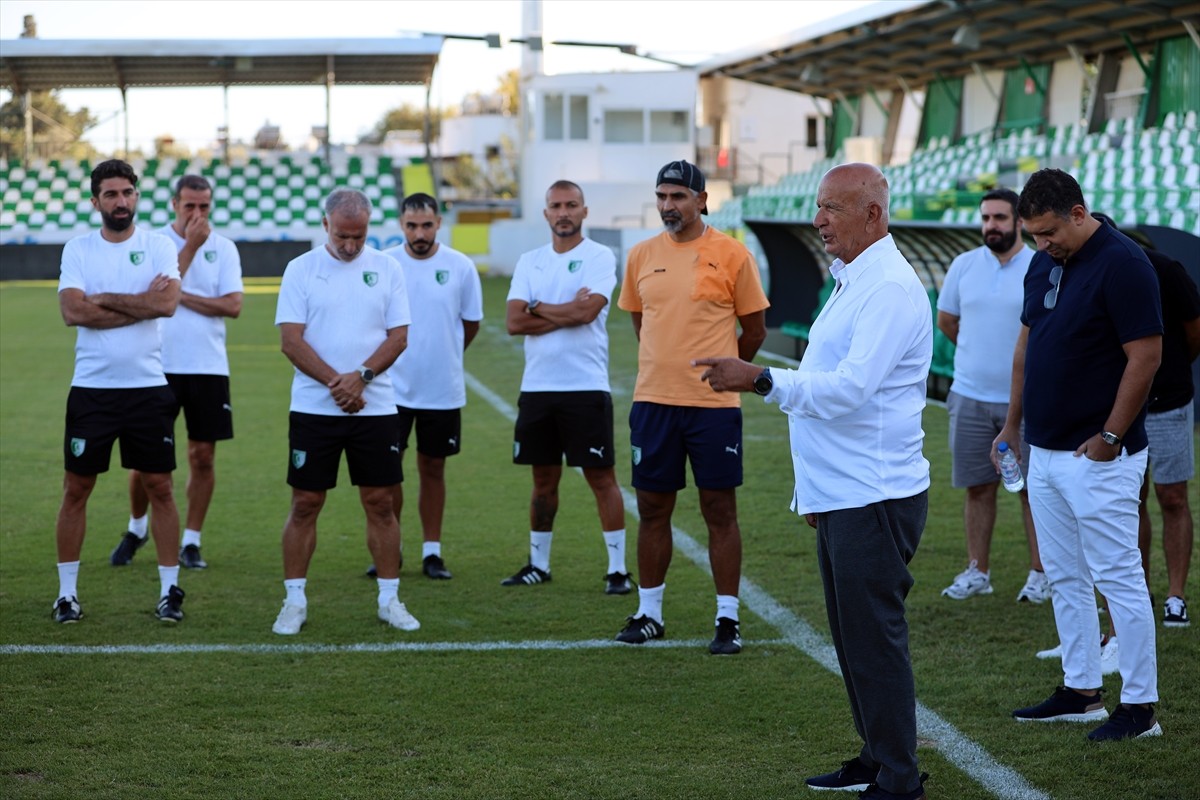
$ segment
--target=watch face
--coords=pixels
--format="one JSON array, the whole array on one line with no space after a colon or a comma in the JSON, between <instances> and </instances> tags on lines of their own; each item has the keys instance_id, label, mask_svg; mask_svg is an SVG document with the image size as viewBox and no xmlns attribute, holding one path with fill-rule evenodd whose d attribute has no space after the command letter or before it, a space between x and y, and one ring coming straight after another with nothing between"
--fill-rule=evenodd
<instances>
[{"instance_id":1,"label":"watch face","mask_svg":"<svg viewBox=\"0 0 1200 800\"><path fill-rule=\"evenodd\" d=\"M764 396L770 392L773 387L773 381L768 370L764 370L754 381L754 389L756 393Z\"/></svg>"}]
</instances>

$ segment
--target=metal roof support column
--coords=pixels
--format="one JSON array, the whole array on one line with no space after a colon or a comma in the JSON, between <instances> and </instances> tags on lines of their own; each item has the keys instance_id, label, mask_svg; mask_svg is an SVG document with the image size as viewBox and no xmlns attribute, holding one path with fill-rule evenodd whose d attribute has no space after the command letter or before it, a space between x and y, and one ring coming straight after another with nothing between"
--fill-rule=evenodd
<instances>
[{"instance_id":1,"label":"metal roof support column","mask_svg":"<svg viewBox=\"0 0 1200 800\"><path fill-rule=\"evenodd\" d=\"M230 125L229 104L229 83L224 83L223 88L224 138L223 145L223 162L226 166L230 166L230 133L231 129Z\"/></svg>"},{"instance_id":2,"label":"metal roof support column","mask_svg":"<svg viewBox=\"0 0 1200 800\"><path fill-rule=\"evenodd\" d=\"M122 110L124 122L123 125L124 130L123 157L127 162L130 158L129 118L127 98L127 89L123 84L120 88L122 102Z\"/></svg>"},{"instance_id":3,"label":"metal roof support column","mask_svg":"<svg viewBox=\"0 0 1200 800\"><path fill-rule=\"evenodd\" d=\"M423 135L425 150L425 161L429 168L431 177L433 181L433 192L436 198L439 193L440 184L438 172L432 157L431 148L432 129L431 118L431 90L432 80L426 80L425 85L425 106Z\"/></svg>"},{"instance_id":4,"label":"metal roof support column","mask_svg":"<svg viewBox=\"0 0 1200 800\"><path fill-rule=\"evenodd\" d=\"M31 166L32 152L33 128L32 101L32 92L27 89L24 93L24 135L23 158L23 165L26 170L30 170Z\"/></svg>"},{"instance_id":5,"label":"metal roof support column","mask_svg":"<svg viewBox=\"0 0 1200 800\"><path fill-rule=\"evenodd\" d=\"M335 66L334 57L331 53L327 58L326 80L325 84L326 92L325 139L324 152L326 165L328 169L332 170L331 153L331 98L332 88L335 81Z\"/></svg>"}]
</instances>

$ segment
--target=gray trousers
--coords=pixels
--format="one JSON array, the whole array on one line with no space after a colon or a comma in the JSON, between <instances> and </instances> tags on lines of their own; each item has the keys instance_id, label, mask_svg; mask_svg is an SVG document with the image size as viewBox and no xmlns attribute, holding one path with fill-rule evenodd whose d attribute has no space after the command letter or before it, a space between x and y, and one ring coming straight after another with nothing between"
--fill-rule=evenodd
<instances>
[{"instance_id":1,"label":"gray trousers","mask_svg":"<svg viewBox=\"0 0 1200 800\"><path fill-rule=\"evenodd\" d=\"M886 791L901 794L917 790L919 783L916 754L915 690L909 654L905 599L914 582L907 566L917 549L926 521L928 502L927 491L911 497L818 514L817 550L832 638L837 653L856 729L864 744L859 757L866 766L878 769L877 784Z\"/></svg>"}]
</instances>

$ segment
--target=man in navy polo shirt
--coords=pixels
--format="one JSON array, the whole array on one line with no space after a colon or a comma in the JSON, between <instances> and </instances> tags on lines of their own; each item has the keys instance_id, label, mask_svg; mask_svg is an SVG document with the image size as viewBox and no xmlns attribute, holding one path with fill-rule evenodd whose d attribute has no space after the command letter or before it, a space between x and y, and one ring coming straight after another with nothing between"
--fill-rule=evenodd
<instances>
[{"instance_id":1,"label":"man in navy polo shirt","mask_svg":"<svg viewBox=\"0 0 1200 800\"><path fill-rule=\"evenodd\" d=\"M1028 483L1030 502L1063 650L1064 685L1044 702L1012 712L1017 721L1096 721L1109 719L1087 737L1094 741L1162 735L1152 705L1158 701L1154 619L1137 546L1139 490L1147 461L1145 418L1150 385L1161 359L1163 328L1157 278L1140 246L1089 215L1078 182L1058 169L1043 169L1031 176L1020 196L1017 212L1040 250L1027 270L1021 332L1014 353L1012 391L1006 424L993 445L993 460L998 464L997 444L1002 441L1019 453L1019 426L1024 415L1025 435L1031 447ZM1109 614L1120 633L1121 701L1110 718L1101 698L1100 633L1093 586L1108 599Z\"/></svg>"}]
</instances>

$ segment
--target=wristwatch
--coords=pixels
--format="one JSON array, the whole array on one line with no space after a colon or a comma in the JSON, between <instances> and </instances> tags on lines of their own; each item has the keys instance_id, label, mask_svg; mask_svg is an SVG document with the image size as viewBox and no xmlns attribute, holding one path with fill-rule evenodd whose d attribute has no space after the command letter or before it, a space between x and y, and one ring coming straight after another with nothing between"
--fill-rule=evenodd
<instances>
[{"instance_id":1,"label":"wristwatch","mask_svg":"<svg viewBox=\"0 0 1200 800\"><path fill-rule=\"evenodd\" d=\"M766 396L773 390L773 380L769 368L765 368L755 379L753 383L754 392L761 396Z\"/></svg>"},{"instance_id":2,"label":"wristwatch","mask_svg":"<svg viewBox=\"0 0 1200 800\"><path fill-rule=\"evenodd\" d=\"M534 300L530 301L527 305L527 313L534 315L534 311L539 304L540 304L540 300Z\"/></svg>"},{"instance_id":3,"label":"wristwatch","mask_svg":"<svg viewBox=\"0 0 1200 800\"><path fill-rule=\"evenodd\" d=\"M1121 438L1115 434L1107 431L1105 431L1101 433L1102 440L1107 444L1113 446L1119 446L1121 443Z\"/></svg>"},{"instance_id":4,"label":"wristwatch","mask_svg":"<svg viewBox=\"0 0 1200 800\"><path fill-rule=\"evenodd\" d=\"M369 384L375 379L375 372L364 365L359 367L357 371L365 384Z\"/></svg>"}]
</instances>

